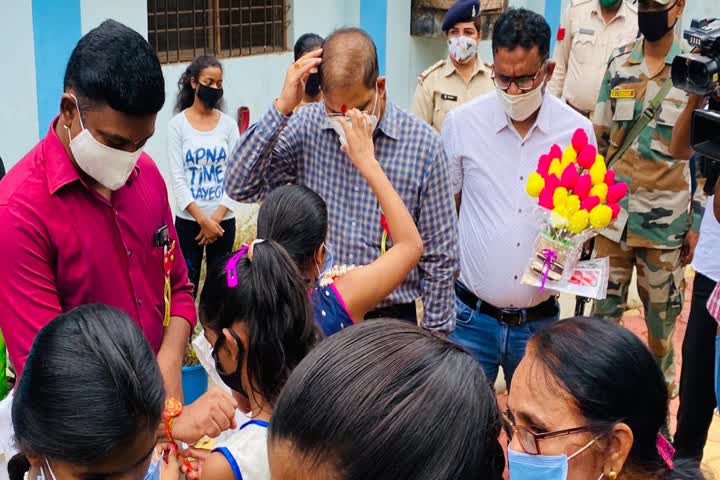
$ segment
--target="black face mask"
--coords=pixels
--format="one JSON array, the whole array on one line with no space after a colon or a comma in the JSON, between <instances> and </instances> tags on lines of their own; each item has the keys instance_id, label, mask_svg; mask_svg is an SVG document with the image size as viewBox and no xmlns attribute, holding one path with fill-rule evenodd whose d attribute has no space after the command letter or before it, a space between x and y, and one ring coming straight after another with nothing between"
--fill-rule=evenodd
<instances>
[{"instance_id":1,"label":"black face mask","mask_svg":"<svg viewBox=\"0 0 720 480\"><path fill-rule=\"evenodd\" d=\"M320 92L320 80L319 73L313 73L308 76L305 87L305 92L307 96L312 97L316 97Z\"/></svg>"},{"instance_id":2,"label":"black face mask","mask_svg":"<svg viewBox=\"0 0 720 480\"><path fill-rule=\"evenodd\" d=\"M638 24L640 33L650 42L655 42L661 39L669 31L674 28L677 18L673 26L668 26L668 16L669 12L677 3L676 1L673 5L666 9L661 11L638 12Z\"/></svg>"},{"instance_id":3,"label":"black face mask","mask_svg":"<svg viewBox=\"0 0 720 480\"><path fill-rule=\"evenodd\" d=\"M212 355L215 362L215 367L222 381L232 390L242 395L247 398L249 398L242 384L242 358L243 352L242 343L236 332L231 328L227 329L237 343L239 350L237 365L235 371L230 373L225 373L222 368L219 359L219 350L225 338L221 332L221 337L216 341L213 347Z\"/></svg>"},{"instance_id":4,"label":"black face mask","mask_svg":"<svg viewBox=\"0 0 720 480\"><path fill-rule=\"evenodd\" d=\"M201 84L200 83L198 88L197 93L198 98L209 108L215 108L218 104L223 95L223 88L214 88Z\"/></svg>"}]
</instances>

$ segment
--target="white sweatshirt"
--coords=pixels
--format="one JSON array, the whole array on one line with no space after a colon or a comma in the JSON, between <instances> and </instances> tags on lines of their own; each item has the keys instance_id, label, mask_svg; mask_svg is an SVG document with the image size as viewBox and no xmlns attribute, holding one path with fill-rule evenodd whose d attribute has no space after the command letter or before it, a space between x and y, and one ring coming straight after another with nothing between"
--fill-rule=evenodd
<instances>
[{"instance_id":1,"label":"white sweatshirt","mask_svg":"<svg viewBox=\"0 0 720 480\"><path fill-rule=\"evenodd\" d=\"M223 183L228 161L240 137L238 126L231 117L222 113L220 120L214 130L204 132L193 129L183 111L174 116L169 123L168 134L168 155L177 207L177 216L187 220L195 220L185 209L194 201L207 217L211 217L219 205L225 205L229 210L224 219L234 218L233 203L224 192Z\"/></svg>"}]
</instances>

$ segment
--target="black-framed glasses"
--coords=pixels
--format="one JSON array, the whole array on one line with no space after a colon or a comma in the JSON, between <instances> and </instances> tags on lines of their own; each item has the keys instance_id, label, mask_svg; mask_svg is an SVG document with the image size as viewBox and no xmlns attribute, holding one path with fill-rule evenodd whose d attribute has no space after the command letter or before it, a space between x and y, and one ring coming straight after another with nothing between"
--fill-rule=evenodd
<instances>
[{"instance_id":1,"label":"black-framed glasses","mask_svg":"<svg viewBox=\"0 0 720 480\"><path fill-rule=\"evenodd\" d=\"M595 430L598 426L588 425L567 429L550 432L541 433L537 433L526 427L516 425L512 413L508 410L502 413L503 423L503 427L510 441L516 435L524 452L531 455L540 455L541 451L539 441L546 439L555 438L577 434Z\"/></svg>"},{"instance_id":2,"label":"black-framed glasses","mask_svg":"<svg viewBox=\"0 0 720 480\"><path fill-rule=\"evenodd\" d=\"M510 77L496 74L493 66L491 77L496 87L506 92L514 82L521 91L526 92L531 90L534 88L534 84L540 74L544 73L547 62L547 59L545 59L535 74L530 76L516 77Z\"/></svg>"}]
</instances>

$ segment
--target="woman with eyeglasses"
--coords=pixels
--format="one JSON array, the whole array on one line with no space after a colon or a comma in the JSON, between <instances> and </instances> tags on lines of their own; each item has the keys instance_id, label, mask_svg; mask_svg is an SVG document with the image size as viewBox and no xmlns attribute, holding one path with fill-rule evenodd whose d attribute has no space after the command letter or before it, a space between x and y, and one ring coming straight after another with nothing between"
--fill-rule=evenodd
<instances>
[{"instance_id":1,"label":"woman with eyeglasses","mask_svg":"<svg viewBox=\"0 0 720 480\"><path fill-rule=\"evenodd\" d=\"M663 376L646 346L630 331L612 322L600 319L578 317L562 321L538 333L530 340L526 352L515 373L505 416L507 433L511 439L508 450L510 480L544 480L557 479L580 480L606 480L706 479L695 463L673 459L673 449L659 431L668 414L668 394Z\"/></svg>"}]
</instances>

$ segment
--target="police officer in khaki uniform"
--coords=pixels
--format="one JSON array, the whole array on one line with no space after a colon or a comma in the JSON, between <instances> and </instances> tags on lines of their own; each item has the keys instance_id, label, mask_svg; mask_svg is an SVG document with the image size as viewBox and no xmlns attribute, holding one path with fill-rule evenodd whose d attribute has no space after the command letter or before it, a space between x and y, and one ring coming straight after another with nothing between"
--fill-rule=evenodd
<instances>
[{"instance_id":1,"label":"police officer in khaki uniform","mask_svg":"<svg viewBox=\"0 0 720 480\"><path fill-rule=\"evenodd\" d=\"M556 67L548 87L552 94L563 99L571 106L582 114L588 116L594 111L603 77L611 54L614 49L634 41L638 35L638 18L635 0L572 0L563 18L558 34L554 57Z\"/></svg>"},{"instance_id":2,"label":"police officer in khaki uniform","mask_svg":"<svg viewBox=\"0 0 720 480\"><path fill-rule=\"evenodd\" d=\"M448 11L444 19L442 27L448 38L449 57L436 63L420 74L414 98L411 107L411 111L429 123L439 132L446 115L449 111L465 102L483 94L494 90L490 69L484 65L477 53L478 44L480 40L480 2L476 0L458 0Z\"/></svg>"}]
</instances>

